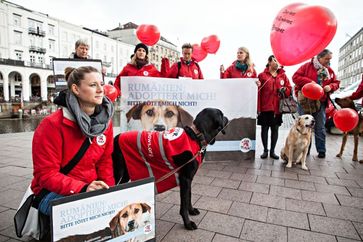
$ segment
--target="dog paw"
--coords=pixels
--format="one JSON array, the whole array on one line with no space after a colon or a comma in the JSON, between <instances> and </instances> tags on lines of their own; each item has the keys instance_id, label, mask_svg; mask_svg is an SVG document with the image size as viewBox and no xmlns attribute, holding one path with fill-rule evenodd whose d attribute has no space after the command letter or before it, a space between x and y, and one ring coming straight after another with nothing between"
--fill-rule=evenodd
<instances>
[{"instance_id":1,"label":"dog paw","mask_svg":"<svg viewBox=\"0 0 363 242\"><path fill-rule=\"evenodd\" d=\"M199 210L195 208L194 208L190 210L189 209L189 214L193 216L198 215L200 214Z\"/></svg>"},{"instance_id":2,"label":"dog paw","mask_svg":"<svg viewBox=\"0 0 363 242\"><path fill-rule=\"evenodd\" d=\"M286 166L287 168L291 168L292 166L292 164L287 164Z\"/></svg>"},{"instance_id":3,"label":"dog paw","mask_svg":"<svg viewBox=\"0 0 363 242\"><path fill-rule=\"evenodd\" d=\"M196 230L198 228L196 224L192 221L189 222L191 223L185 224L184 225L187 230Z\"/></svg>"},{"instance_id":4,"label":"dog paw","mask_svg":"<svg viewBox=\"0 0 363 242\"><path fill-rule=\"evenodd\" d=\"M303 171L304 170L308 170L307 166L302 166Z\"/></svg>"},{"instance_id":5,"label":"dog paw","mask_svg":"<svg viewBox=\"0 0 363 242\"><path fill-rule=\"evenodd\" d=\"M341 158L342 156L342 154L337 154L336 157Z\"/></svg>"},{"instance_id":6,"label":"dog paw","mask_svg":"<svg viewBox=\"0 0 363 242\"><path fill-rule=\"evenodd\" d=\"M358 158L357 157L353 157L352 160L353 161L357 162L358 160Z\"/></svg>"}]
</instances>

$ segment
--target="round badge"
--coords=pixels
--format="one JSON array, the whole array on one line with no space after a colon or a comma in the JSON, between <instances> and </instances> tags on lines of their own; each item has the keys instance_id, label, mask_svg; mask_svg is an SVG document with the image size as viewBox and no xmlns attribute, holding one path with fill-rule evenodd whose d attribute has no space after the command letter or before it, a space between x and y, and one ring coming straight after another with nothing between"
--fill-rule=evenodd
<instances>
[{"instance_id":1,"label":"round badge","mask_svg":"<svg viewBox=\"0 0 363 242\"><path fill-rule=\"evenodd\" d=\"M194 69L194 72L197 76L198 74L198 70L196 69Z\"/></svg>"},{"instance_id":2,"label":"round badge","mask_svg":"<svg viewBox=\"0 0 363 242\"><path fill-rule=\"evenodd\" d=\"M280 81L280 85L283 86L284 84L284 80L282 78Z\"/></svg>"},{"instance_id":3,"label":"round badge","mask_svg":"<svg viewBox=\"0 0 363 242\"><path fill-rule=\"evenodd\" d=\"M148 76L149 75L148 71L144 71L143 74L144 76Z\"/></svg>"},{"instance_id":4,"label":"round badge","mask_svg":"<svg viewBox=\"0 0 363 242\"><path fill-rule=\"evenodd\" d=\"M147 224L146 226L145 224L144 230L144 234L150 234L148 233L152 232L152 225L151 224Z\"/></svg>"},{"instance_id":5,"label":"round badge","mask_svg":"<svg viewBox=\"0 0 363 242\"><path fill-rule=\"evenodd\" d=\"M103 134L98 136L97 135L96 140L97 144L100 146L104 145L106 142L106 136Z\"/></svg>"},{"instance_id":6,"label":"round badge","mask_svg":"<svg viewBox=\"0 0 363 242\"><path fill-rule=\"evenodd\" d=\"M252 148L252 141L248 138L243 138L240 142L240 150L244 153L245 153L249 152Z\"/></svg>"},{"instance_id":7,"label":"round badge","mask_svg":"<svg viewBox=\"0 0 363 242\"><path fill-rule=\"evenodd\" d=\"M249 71L247 74L248 77L251 77L252 75L251 71L250 73Z\"/></svg>"},{"instance_id":8,"label":"round badge","mask_svg":"<svg viewBox=\"0 0 363 242\"><path fill-rule=\"evenodd\" d=\"M166 131L164 131L164 135L163 133L164 138L169 140L171 141L176 139L180 137L184 131L182 128L176 127L174 128L172 128Z\"/></svg>"}]
</instances>

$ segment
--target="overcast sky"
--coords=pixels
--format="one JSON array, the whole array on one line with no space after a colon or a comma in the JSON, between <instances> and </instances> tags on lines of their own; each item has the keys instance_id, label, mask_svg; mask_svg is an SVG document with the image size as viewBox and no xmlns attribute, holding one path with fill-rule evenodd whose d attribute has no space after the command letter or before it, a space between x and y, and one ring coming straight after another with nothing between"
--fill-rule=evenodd
<instances>
[{"instance_id":1,"label":"overcast sky","mask_svg":"<svg viewBox=\"0 0 363 242\"><path fill-rule=\"evenodd\" d=\"M255 64L258 73L263 71L267 58L272 52L270 41L270 32L273 21L279 11L285 6L296 2L285 0L253 0L249 1L237 0L185 0L179 1L157 0L131 0L127 1L115 0L102 1L98 0L60 0L56 1L42 0L8 0L33 10L38 11L74 24L81 25L92 29L109 30L117 27L119 23L124 24L131 21L137 24L153 24L157 26L164 37L170 40L180 47L185 42L200 43L202 38L214 34L221 39L221 47L215 55L209 55L200 64L205 78L219 78L219 67L221 63L228 67L236 58L237 47L243 46L247 47ZM349 40L348 35L352 36L358 32L363 25L363 0L304 0L298 1L310 5L319 5L329 8L334 14L338 23L336 35L328 47L333 53L332 67L337 74L339 48ZM289 78L300 65L285 67Z\"/></svg>"}]
</instances>

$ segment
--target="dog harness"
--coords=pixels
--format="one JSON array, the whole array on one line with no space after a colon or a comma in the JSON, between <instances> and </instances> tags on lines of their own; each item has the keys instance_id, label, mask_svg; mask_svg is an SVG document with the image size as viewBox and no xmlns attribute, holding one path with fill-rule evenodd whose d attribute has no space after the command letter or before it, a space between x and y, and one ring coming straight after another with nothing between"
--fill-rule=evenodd
<instances>
[{"instance_id":1,"label":"dog harness","mask_svg":"<svg viewBox=\"0 0 363 242\"><path fill-rule=\"evenodd\" d=\"M118 142L123 154L131 181L133 181L153 176L157 180L177 167L172 158L185 152L190 153L190 159L200 150L200 146L197 140L191 138L182 128L177 127L169 130L161 132L153 131L131 131L120 134ZM171 189L179 185L178 173L175 173L164 180L156 184L157 193L161 193ZM202 157L197 155L196 159L199 165L202 163Z\"/></svg>"}]
</instances>

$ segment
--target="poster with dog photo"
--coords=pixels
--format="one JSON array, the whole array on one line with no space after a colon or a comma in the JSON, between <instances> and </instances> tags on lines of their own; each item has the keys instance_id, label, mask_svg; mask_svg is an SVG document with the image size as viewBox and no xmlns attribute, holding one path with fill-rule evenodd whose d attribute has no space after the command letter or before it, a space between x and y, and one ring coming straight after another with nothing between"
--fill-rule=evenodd
<instances>
[{"instance_id":1,"label":"poster with dog photo","mask_svg":"<svg viewBox=\"0 0 363 242\"><path fill-rule=\"evenodd\" d=\"M150 130L162 131L177 127L191 126L198 113L205 108L219 108L230 121L225 129L226 135L218 134L216 141L213 145L208 145L206 160L254 160L255 156L256 127L257 105L257 90L256 79L252 78L236 79L215 79L203 80L156 78L147 77L121 77L121 84L122 95L121 100L121 112L120 116L121 126L121 132L132 130Z\"/></svg>"},{"instance_id":2,"label":"poster with dog photo","mask_svg":"<svg viewBox=\"0 0 363 242\"><path fill-rule=\"evenodd\" d=\"M67 81L66 83L64 72L67 67L71 67L76 68L83 66L91 66L102 72L102 62L101 60L93 59L78 59L58 58L53 58L52 61L53 65L53 69L55 84L56 92L58 92L62 90L67 89Z\"/></svg>"},{"instance_id":3,"label":"poster with dog photo","mask_svg":"<svg viewBox=\"0 0 363 242\"><path fill-rule=\"evenodd\" d=\"M89 192L63 198L52 202L51 217L51 227L52 241L57 242L90 241L94 242L109 241L155 241L155 187L153 178L146 179L117 186L106 189Z\"/></svg>"}]
</instances>

